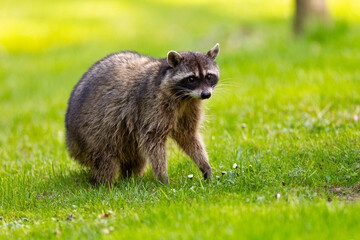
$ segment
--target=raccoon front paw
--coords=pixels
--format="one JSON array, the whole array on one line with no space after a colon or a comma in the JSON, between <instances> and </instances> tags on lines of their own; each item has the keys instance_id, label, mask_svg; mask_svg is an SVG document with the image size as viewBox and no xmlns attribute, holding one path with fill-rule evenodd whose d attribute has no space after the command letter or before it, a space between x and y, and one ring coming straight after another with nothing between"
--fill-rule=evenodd
<instances>
[{"instance_id":1,"label":"raccoon front paw","mask_svg":"<svg viewBox=\"0 0 360 240\"><path fill-rule=\"evenodd\" d=\"M207 180L212 180L212 170L210 166L209 169L208 169L204 171L203 170L204 175L204 179Z\"/></svg>"},{"instance_id":2,"label":"raccoon front paw","mask_svg":"<svg viewBox=\"0 0 360 240\"><path fill-rule=\"evenodd\" d=\"M159 176L158 179L159 180L161 184L165 185L169 185L170 184L168 176L167 175L165 176Z\"/></svg>"}]
</instances>

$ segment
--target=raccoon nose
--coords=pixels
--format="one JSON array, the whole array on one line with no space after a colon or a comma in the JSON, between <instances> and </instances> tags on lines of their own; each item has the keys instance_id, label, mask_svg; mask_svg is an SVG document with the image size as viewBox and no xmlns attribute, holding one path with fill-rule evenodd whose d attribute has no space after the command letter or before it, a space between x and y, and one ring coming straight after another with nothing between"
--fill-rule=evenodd
<instances>
[{"instance_id":1,"label":"raccoon nose","mask_svg":"<svg viewBox=\"0 0 360 240\"><path fill-rule=\"evenodd\" d=\"M205 90L201 92L201 97L202 99L206 99L210 98L211 94L212 93L206 90Z\"/></svg>"}]
</instances>

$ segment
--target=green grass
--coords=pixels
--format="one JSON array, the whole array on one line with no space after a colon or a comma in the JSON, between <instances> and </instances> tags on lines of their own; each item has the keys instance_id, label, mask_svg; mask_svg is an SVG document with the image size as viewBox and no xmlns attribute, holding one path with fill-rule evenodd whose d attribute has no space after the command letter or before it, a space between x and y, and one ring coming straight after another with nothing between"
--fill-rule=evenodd
<instances>
[{"instance_id":1,"label":"green grass","mask_svg":"<svg viewBox=\"0 0 360 240\"><path fill-rule=\"evenodd\" d=\"M0 13L0 214L0 238L68 239L99 238L127 239L131 238L150 239L360 239L360 206L359 202L360 172L360 67L360 5L355 1L328 1L333 23L328 29L316 27L300 38L295 38L291 31L292 1L246 1L194 0L180 1L160 0L152 1L140 0L123 3L115 1L3 1ZM163 186L157 182L150 168L141 179L121 180L109 188L89 185L87 173L68 156L64 142L64 117L67 101L73 86L92 63L111 52L127 49L162 58L170 49L208 51L216 42L220 42L221 52L217 60L221 70L220 86L206 105L206 119L202 130L214 172L214 181L204 182L199 171L190 160L170 140L168 150L170 186ZM64 220L73 213L72 221ZM193 180L186 177L190 174L194 174ZM234 162L239 166L232 170ZM277 192L282 197L275 199Z\"/></svg>"}]
</instances>

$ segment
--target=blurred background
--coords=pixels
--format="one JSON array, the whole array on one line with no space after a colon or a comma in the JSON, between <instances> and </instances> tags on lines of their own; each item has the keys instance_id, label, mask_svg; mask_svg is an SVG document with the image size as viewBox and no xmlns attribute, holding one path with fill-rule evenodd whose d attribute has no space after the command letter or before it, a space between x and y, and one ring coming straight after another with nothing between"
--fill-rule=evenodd
<instances>
[{"instance_id":1,"label":"blurred background","mask_svg":"<svg viewBox=\"0 0 360 240\"><path fill-rule=\"evenodd\" d=\"M132 48L152 53L166 50L170 47L185 48L199 48L212 46L215 40L221 42L224 50L233 51L249 47L256 48L264 45L267 36L277 35L279 40L283 40L285 34L290 34L296 9L296 2L307 12L311 11L310 7L300 3L314 2L315 8L325 8L329 19L353 25L359 21L360 2L355 0L277 0L271 1L251 0L183 0L101 1L61 1L53 2L36 0L31 2L18 0L12 1L1 0L1 52L9 53L32 52L43 52L63 47L67 48L75 45L100 48L109 51L115 51L119 49ZM322 4L326 6L316 6Z\"/></svg>"},{"instance_id":2,"label":"blurred background","mask_svg":"<svg viewBox=\"0 0 360 240\"><path fill-rule=\"evenodd\" d=\"M358 91L360 87L360 0L313 0L316 6L307 6L307 1L283 0L175 0L89 1L75 0L49 1L1 0L0 17L0 135L1 158L10 160L2 163L2 172L15 171L10 166L27 157L29 166L40 156L64 156L64 129L63 122L67 101L72 88L91 64L110 53L122 50L135 50L141 53L161 58L170 50L184 51L188 50L207 51L219 41L222 50L217 60L221 70L221 79L218 91L208 103L209 129L205 134L205 140L213 147L230 141L231 149L227 151L210 153L216 158L233 151L236 146L245 144L260 145L269 137L278 136L279 132L285 134L289 129L301 135L302 131L324 129L330 126L340 127L354 120L360 113ZM220 141L216 136L224 136ZM326 114L326 118L318 118Z\"/></svg>"}]
</instances>

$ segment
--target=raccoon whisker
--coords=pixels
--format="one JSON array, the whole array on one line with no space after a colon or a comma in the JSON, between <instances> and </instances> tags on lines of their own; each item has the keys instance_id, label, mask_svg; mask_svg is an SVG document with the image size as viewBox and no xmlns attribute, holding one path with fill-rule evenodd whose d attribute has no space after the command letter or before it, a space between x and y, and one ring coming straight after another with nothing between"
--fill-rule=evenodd
<instances>
[{"instance_id":1,"label":"raccoon whisker","mask_svg":"<svg viewBox=\"0 0 360 240\"><path fill-rule=\"evenodd\" d=\"M183 90L187 92L190 90L184 87L178 86L176 86L172 89L177 90Z\"/></svg>"},{"instance_id":2,"label":"raccoon whisker","mask_svg":"<svg viewBox=\"0 0 360 240\"><path fill-rule=\"evenodd\" d=\"M180 93L176 92L178 93L175 93L171 95L170 94L170 99L173 101L177 101L177 100L182 98L184 95L185 94Z\"/></svg>"},{"instance_id":3,"label":"raccoon whisker","mask_svg":"<svg viewBox=\"0 0 360 240\"><path fill-rule=\"evenodd\" d=\"M222 83L220 84L219 84L215 87L217 88L230 86L232 85L228 84L224 83L226 84Z\"/></svg>"},{"instance_id":4,"label":"raccoon whisker","mask_svg":"<svg viewBox=\"0 0 360 240\"><path fill-rule=\"evenodd\" d=\"M177 98L177 99L182 97L183 95L187 95L189 93L189 89L178 86L174 87L176 88L172 88L176 91L171 97L176 96Z\"/></svg>"},{"instance_id":5,"label":"raccoon whisker","mask_svg":"<svg viewBox=\"0 0 360 240\"><path fill-rule=\"evenodd\" d=\"M221 79L221 82L225 82L229 80L232 80L234 78L224 78L226 79Z\"/></svg>"},{"instance_id":6,"label":"raccoon whisker","mask_svg":"<svg viewBox=\"0 0 360 240\"><path fill-rule=\"evenodd\" d=\"M184 98L185 96L186 98L190 97L189 93L188 92L184 92L176 96L176 98L174 100L176 101Z\"/></svg>"},{"instance_id":7,"label":"raccoon whisker","mask_svg":"<svg viewBox=\"0 0 360 240\"><path fill-rule=\"evenodd\" d=\"M229 82L227 83L219 83L217 87L220 87L218 86L223 87L241 87L241 84L239 83Z\"/></svg>"},{"instance_id":8,"label":"raccoon whisker","mask_svg":"<svg viewBox=\"0 0 360 240\"><path fill-rule=\"evenodd\" d=\"M222 93L226 92L224 93L230 93L231 89L227 88L218 88L220 89L215 89L214 92L218 92Z\"/></svg>"},{"instance_id":9,"label":"raccoon whisker","mask_svg":"<svg viewBox=\"0 0 360 240\"><path fill-rule=\"evenodd\" d=\"M222 78L219 82L219 84L226 83L230 83L228 82L233 83L237 81L235 81L231 78L230 78L223 80Z\"/></svg>"},{"instance_id":10,"label":"raccoon whisker","mask_svg":"<svg viewBox=\"0 0 360 240\"><path fill-rule=\"evenodd\" d=\"M218 86L214 89L233 89L238 87L239 86L227 85L221 85L219 86Z\"/></svg>"},{"instance_id":11,"label":"raccoon whisker","mask_svg":"<svg viewBox=\"0 0 360 240\"><path fill-rule=\"evenodd\" d=\"M224 80L219 81L218 85L237 85L240 83L232 81L230 79L227 81L222 81Z\"/></svg>"},{"instance_id":12,"label":"raccoon whisker","mask_svg":"<svg viewBox=\"0 0 360 240\"><path fill-rule=\"evenodd\" d=\"M187 94L188 92L181 91L183 92L177 91L179 92L176 92L169 96L173 101L176 101L184 97L184 96L188 96Z\"/></svg>"}]
</instances>

